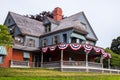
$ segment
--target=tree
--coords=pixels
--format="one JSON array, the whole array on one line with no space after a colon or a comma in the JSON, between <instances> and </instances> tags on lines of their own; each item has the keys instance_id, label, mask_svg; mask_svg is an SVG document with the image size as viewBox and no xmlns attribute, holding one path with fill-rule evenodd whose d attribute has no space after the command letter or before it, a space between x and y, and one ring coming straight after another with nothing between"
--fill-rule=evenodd
<instances>
[{"instance_id":1,"label":"tree","mask_svg":"<svg viewBox=\"0 0 120 80\"><path fill-rule=\"evenodd\" d=\"M13 41L14 41L12 37L8 31L8 28L4 25L0 25L0 46L12 46Z\"/></svg>"},{"instance_id":2,"label":"tree","mask_svg":"<svg viewBox=\"0 0 120 80\"><path fill-rule=\"evenodd\" d=\"M116 53L119 54L120 54L120 36L118 37L116 38L118 39L113 39L111 45L111 50Z\"/></svg>"},{"instance_id":3,"label":"tree","mask_svg":"<svg viewBox=\"0 0 120 80\"><path fill-rule=\"evenodd\" d=\"M110 54L111 54L112 57L110 61L110 66L114 68L117 68L115 67L120 68L120 55L117 54L108 48L106 48L105 51L106 52ZM104 64L107 65L107 61L105 61Z\"/></svg>"}]
</instances>

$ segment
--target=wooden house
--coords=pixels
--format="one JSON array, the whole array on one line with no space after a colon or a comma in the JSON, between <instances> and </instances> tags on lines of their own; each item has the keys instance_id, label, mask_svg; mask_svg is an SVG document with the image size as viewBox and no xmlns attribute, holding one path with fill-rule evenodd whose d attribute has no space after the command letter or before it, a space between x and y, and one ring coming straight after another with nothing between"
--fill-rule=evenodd
<instances>
[{"instance_id":1,"label":"wooden house","mask_svg":"<svg viewBox=\"0 0 120 80\"><path fill-rule=\"evenodd\" d=\"M9 12L6 19L4 23L8 28L15 41L14 41L12 50L11 55L12 56L10 60L9 61L9 66L5 66L8 67L39 67L48 68L59 69L62 71L88 71L86 72L98 71L102 72L103 66L103 59L110 59L111 55L107 53L104 52L103 48L102 48L95 46L98 39L91 26L84 13L85 12L80 12L68 17L64 18L63 19L62 9L58 7L56 7L53 11L53 18L48 17L50 16L45 15L43 21L38 21L25 16L20 15L13 12ZM95 62L95 59L99 57L100 59L100 63Z\"/></svg>"}]
</instances>

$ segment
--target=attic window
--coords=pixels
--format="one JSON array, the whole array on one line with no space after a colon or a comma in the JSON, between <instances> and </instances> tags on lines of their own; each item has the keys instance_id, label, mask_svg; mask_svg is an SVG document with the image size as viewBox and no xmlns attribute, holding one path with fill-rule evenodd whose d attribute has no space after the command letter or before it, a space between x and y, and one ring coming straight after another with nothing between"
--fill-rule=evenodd
<instances>
[{"instance_id":1,"label":"attic window","mask_svg":"<svg viewBox=\"0 0 120 80\"><path fill-rule=\"evenodd\" d=\"M51 27L49 23L48 25L45 26L45 32L50 32L51 31Z\"/></svg>"}]
</instances>

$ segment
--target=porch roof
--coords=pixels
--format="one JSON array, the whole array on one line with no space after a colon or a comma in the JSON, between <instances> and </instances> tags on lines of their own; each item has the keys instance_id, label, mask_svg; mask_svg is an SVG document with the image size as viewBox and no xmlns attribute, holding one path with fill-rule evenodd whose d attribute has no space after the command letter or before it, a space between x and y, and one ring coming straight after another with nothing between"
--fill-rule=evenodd
<instances>
[{"instance_id":1,"label":"porch roof","mask_svg":"<svg viewBox=\"0 0 120 80\"><path fill-rule=\"evenodd\" d=\"M67 50L68 48L73 51L78 51L82 50L86 53L88 53L88 54L93 52L97 55L103 55L104 58L111 58L111 54L105 52L104 49L94 46L85 44L71 43L69 44L63 43L60 44L51 46L43 47L42 50L43 53L47 53L49 51L55 51L56 49L63 50Z\"/></svg>"}]
</instances>

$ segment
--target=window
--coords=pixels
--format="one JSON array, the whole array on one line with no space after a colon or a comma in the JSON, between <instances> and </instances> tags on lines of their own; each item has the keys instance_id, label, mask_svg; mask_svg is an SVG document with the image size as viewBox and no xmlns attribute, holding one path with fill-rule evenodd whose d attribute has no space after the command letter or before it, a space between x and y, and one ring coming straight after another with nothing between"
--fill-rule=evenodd
<instances>
[{"instance_id":1,"label":"window","mask_svg":"<svg viewBox=\"0 0 120 80\"><path fill-rule=\"evenodd\" d=\"M4 59L4 58L5 57L0 55L0 64L2 64Z\"/></svg>"},{"instance_id":2,"label":"window","mask_svg":"<svg viewBox=\"0 0 120 80\"><path fill-rule=\"evenodd\" d=\"M77 38L73 37L71 39L71 43L76 43L77 42Z\"/></svg>"},{"instance_id":3,"label":"window","mask_svg":"<svg viewBox=\"0 0 120 80\"><path fill-rule=\"evenodd\" d=\"M23 42L23 38L18 36L16 36L15 39L15 43L20 44L24 43Z\"/></svg>"},{"instance_id":4,"label":"window","mask_svg":"<svg viewBox=\"0 0 120 80\"><path fill-rule=\"evenodd\" d=\"M59 36L54 36L53 39L53 44L55 44L59 43L58 40L59 40Z\"/></svg>"},{"instance_id":5,"label":"window","mask_svg":"<svg viewBox=\"0 0 120 80\"><path fill-rule=\"evenodd\" d=\"M67 43L67 34L63 34L63 42L66 43Z\"/></svg>"},{"instance_id":6,"label":"window","mask_svg":"<svg viewBox=\"0 0 120 80\"><path fill-rule=\"evenodd\" d=\"M51 24L45 26L45 32L50 32L51 30L51 26L49 25Z\"/></svg>"},{"instance_id":7,"label":"window","mask_svg":"<svg viewBox=\"0 0 120 80\"><path fill-rule=\"evenodd\" d=\"M23 57L24 62L25 61L29 61L30 57L30 53L28 52L24 52Z\"/></svg>"},{"instance_id":8,"label":"window","mask_svg":"<svg viewBox=\"0 0 120 80\"><path fill-rule=\"evenodd\" d=\"M48 40L46 39L45 38L42 42L42 46L47 46L48 44Z\"/></svg>"},{"instance_id":9,"label":"window","mask_svg":"<svg viewBox=\"0 0 120 80\"><path fill-rule=\"evenodd\" d=\"M27 39L27 46L30 47L35 47L35 40L33 39Z\"/></svg>"}]
</instances>

